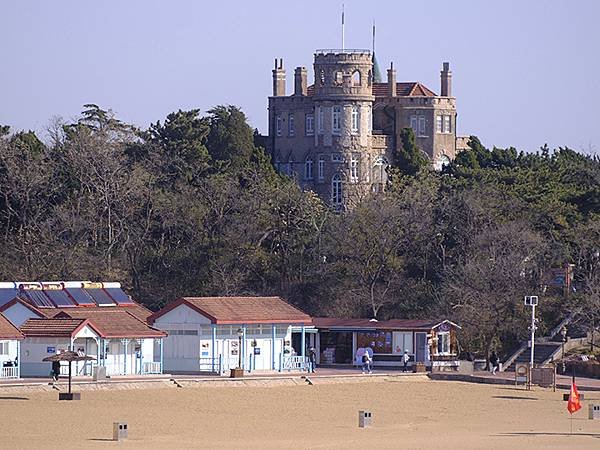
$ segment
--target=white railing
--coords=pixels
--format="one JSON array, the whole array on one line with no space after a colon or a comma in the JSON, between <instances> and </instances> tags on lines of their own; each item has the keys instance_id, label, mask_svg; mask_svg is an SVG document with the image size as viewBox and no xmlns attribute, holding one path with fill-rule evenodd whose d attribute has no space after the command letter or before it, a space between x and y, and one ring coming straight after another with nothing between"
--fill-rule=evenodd
<instances>
[{"instance_id":1,"label":"white railing","mask_svg":"<svg viewBox=\"0 0 600 450\"><path fill-rule=\"evenodd\" d=\"M1 367L0 370L0 378L18 378L19 374L18 367L14 366L10 367Z\"/></svg>"},{"instance_id":2,"label":"white railing","mask_svg":"<svg viewBox=\"0 0 600 450\"><path fill-rule=\"evenodd\" d=\"M221 373L221 364L222 366L221 356L215 357L217 358L205 357L199 358L199 371L202 372Z\"/></svg>"},{"instance_id":3,"label":"white railing","mask_svg":"<svg viewBox=\"0 0 600 450\"><path fill-rule=\"evenodd\" d=\"M306 370L307 362L307 357L303 356L284 356L282 362L282 370L287 370L289 371L294 370L298 370L302 371Z\"/></svg>"},{"instance_id":4,"label":"white railing","mask_svg":"<svg viewBox=\"0 0 600 450\"><path fill-rule=\"evenodd\" d=\"M162 366L161 362L143 362L142 367L141 373L142 375L151 374L162 374Z\"/></svg>"}]
</instances>

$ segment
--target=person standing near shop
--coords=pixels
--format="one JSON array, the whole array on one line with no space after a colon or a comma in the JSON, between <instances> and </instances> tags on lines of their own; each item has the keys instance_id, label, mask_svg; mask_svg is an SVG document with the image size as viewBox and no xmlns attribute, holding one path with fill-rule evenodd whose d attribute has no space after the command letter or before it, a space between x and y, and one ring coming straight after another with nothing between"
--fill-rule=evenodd
<instances>
[{"instance_id":1,"label":"person standing near shop","mask_svg":"<svg viewBox=\"0 0 600 450\"><path fill-rule=\"evenodd\" d=\"M316 350L314 347L310 347L309 352L309 359L308 372L313 373L315 373L316 363Z\"/></svg>"},{"instance_id":2,"label":"person standing near shop","mask_svg":"<svg viewBox=\"0 0 600 450\"><path fill-rule=\"evenodd\" d=\"M410 360L410 355L408 354L408 350L405 350L405 351L402 357L403 368L403 372L406 372L407 370L408 364Z\"/></svg>"},{"instance_id":3,"label":"person standing near shop","mask_svg":"<svg viewBox=\"0 0 600 450\"><path fill-rule=\"evenodd\" d=\"M366 349L362 357L362 372L363 374L367 372L370 374L372 373L372 368L371 370L372 363L372 359L368 350L369 349Z\"/></svg>"}]
</instances>

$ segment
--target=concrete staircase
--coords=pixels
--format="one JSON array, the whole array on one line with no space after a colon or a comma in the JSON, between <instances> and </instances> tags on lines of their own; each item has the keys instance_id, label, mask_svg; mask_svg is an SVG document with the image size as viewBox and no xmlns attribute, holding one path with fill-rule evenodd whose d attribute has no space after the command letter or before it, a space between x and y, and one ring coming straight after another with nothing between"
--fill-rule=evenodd
<instances>
[{"instance_id":1,"label":"concrete staircase","mask_svg":"<svg viewBox=\"0 0 600 450\"><path fill-rule=\"evenodd\" d=\"M562 351L562 340L552 341L560 332L562 328L570 323L576 315L578 311L575 311L561 321L549 332L547 336L541 337L535 340L534 357L534 365L543 365L548 363L555 359L559 359ZM530 351L529 340L522 343L518 349L505 361L502 367L502 371L513 371L515 363L520 362L530 362Z\"/></svg>"}]
</instances>

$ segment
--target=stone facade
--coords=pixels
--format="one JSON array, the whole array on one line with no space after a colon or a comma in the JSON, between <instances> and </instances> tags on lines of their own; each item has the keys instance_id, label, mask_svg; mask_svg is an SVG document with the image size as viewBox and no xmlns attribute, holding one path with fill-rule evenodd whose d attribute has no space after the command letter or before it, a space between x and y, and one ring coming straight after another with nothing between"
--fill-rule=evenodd
<instances>
[{"instance_id":1,"label":"stone facade","mask_svg":"<svg viewBox=\"0 0 600 450\"><path fill-rule=\"evenodd\" d=\"M451 96L451 74L448 63L444 63L441 75L441 92L448 95L438 96L420 83L397 83L393 65L388 71L388 83L374 83L372 55L369 50L320 50L314 54L314 84L308 87L306 67L297 67L294 73L294 93L286 96L285 75L282 59L276 60L273 72L273 94L269 99L269 132L267 148L276 167L281 171L297 178L302 187L314 191L336 208L344 208L354 204L370 193L383 189L387 180L386 169L396 145L402 145L399 138L402 128L413 127L419 146L438 169L455 157L456 149L456 116L455 99Z\"/></svg>"}]
</instances>

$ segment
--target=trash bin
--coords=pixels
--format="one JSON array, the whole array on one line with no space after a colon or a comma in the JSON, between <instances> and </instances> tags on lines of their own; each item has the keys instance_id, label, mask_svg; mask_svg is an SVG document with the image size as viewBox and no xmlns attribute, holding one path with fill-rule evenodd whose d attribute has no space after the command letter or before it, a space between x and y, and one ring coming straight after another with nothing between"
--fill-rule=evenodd
<instances>
[{"instance_id":1,"label":"trash bin","mask_svg":"<svg viewBox=\"0 0 600 450\"><path fill-rule=\"evenodd\" d=\"M128 426L126 422L114 422L113 425L113 440L118 441L125 439L127 439L128 435Z\"/></svg>"},{"instance_id":2,"label":"trash bin","mask_svg":"<svg viewBox=\"0 0 600 450\"><path fill-rule=\"evenodd\" d=\"M372 413L368 411L359 410L359 427L363 428L371 425L372 419Z\"/></svg>"}]
</instances>

